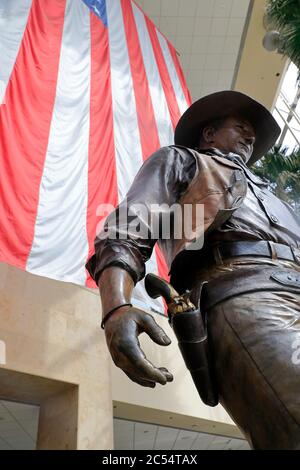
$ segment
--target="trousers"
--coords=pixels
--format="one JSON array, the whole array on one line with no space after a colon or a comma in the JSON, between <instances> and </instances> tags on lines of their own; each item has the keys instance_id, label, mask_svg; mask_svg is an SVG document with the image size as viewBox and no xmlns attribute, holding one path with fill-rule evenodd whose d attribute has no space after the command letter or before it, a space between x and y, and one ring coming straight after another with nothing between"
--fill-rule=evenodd
<instances>
[{"instance_id":1,"label":"trousers","mask_svg":"<svg viewBox=\"0 0 300 470\"><path fill-rule=\"evenodd\" d=\"M300 449L300 292L276 291L261 291L244 293L226 300L213 307L207 312L208 330L220 402L245 436L253 449ZM218 273L239 268L233 264L213 269L213 275L207 272L203 277L218 278Z\"/></svg>"}]
</instances>

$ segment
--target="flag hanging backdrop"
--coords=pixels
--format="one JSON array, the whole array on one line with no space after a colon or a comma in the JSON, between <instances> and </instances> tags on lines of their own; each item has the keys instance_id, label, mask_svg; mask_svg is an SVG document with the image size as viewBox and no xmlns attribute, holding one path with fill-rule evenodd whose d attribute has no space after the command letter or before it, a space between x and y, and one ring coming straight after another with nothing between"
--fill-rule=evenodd
<instances>
[{"instance_id":1,"label":"flag hanging backdrop","mask_svg":"<svg viewBox=\"0 0 300 470\"><path fill-rule=\"evenodd\" d=\"M96 287L85 269L85 263L92 254L96 228L103 214L96 214L99 204L107 203L116 206L124 197L143 161L161 146L172 144L175 125L191 101L175 50L138 6L130 0L0 0L0 169L1 200L0 209L1 230L0 245L0 260L35 274L90 287ZM162 255L157 247L147 265L147 271L167 275ZM135 299L161 311L160 301L151 301L145 294L142 283L135 288Z\"/></svg>"}]
</instances>

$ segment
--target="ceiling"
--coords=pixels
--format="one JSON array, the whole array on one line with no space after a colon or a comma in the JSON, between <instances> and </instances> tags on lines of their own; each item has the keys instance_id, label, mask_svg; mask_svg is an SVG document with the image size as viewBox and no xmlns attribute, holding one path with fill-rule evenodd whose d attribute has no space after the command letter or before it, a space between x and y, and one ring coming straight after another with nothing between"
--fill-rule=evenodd
<instances>
[{"instance_id":1,"label":"ceiling","mask_svg":"<svg viewBox=\"0 0 300 470\"><path fill-rule=\"evenodd\" d=\"M235 75L235 71L238 63L243 34L246 27L251 1L247 0L135 0L139 4L160 30L176 48L193 100L210 93L226 89L231 89Z\"/></svg>"},{"instance_id":2,"label":"ceiling","mask_svg":"<svg viewBox=\"0 0 300 470\"><path fill-rule=\"evenodd\" d=\"M203 450L244 450L251 449L245 440L172 428L114 418L114 446L115 450ZM39 406L9 401L0 400L0 450L34 450L36 447L38 427L39 410Z\"/></svg>"},{"instance_id":3,"label":"ceiling","mask_svg":"<svg viewBox=\"0 0 300 470\"><path fill-rule=\"evenodd\" d=\"M36 447L39 411L39 406L1 400L0 403L0 450L34 450Z\"/></svg>"},{"instance_id":4,"label":"ceiling","mask_svg":"<svg viewBox=\"0 0 300 470\"><path fill-rule=\"evenodd\" d=\"M208 434L161 426L118 419L114 419L114 444L115 450L251 450L246 440Z\"/></svg>"}]
</instances>

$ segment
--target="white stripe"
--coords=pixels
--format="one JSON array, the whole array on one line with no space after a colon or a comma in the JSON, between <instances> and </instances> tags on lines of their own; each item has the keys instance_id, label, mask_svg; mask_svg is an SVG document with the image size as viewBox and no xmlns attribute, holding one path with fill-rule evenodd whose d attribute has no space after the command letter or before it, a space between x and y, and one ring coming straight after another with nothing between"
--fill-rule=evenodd
<instances>
[{"instance_id":1,"label":"white stripe","mask_svg":"<svg viewBox=\"0 0 300 470\"><path fill-rule=\"evenodd\" d=\"M143 57L144 59L144 64L149 85L150 93L153 105L155 117L157 125L160 144L162 146L170 145L174 143L174 133L171 119L159 72L147 27L144 15L140 9L132 2L133 10Z\"/></svg>"},{"instance_id":2,"label":"white stripe","mask_svg":"<svg viewBox=\"0 0 300 470\"><path fill-rule=\"evenodd\" d=\"M61 280L85 284L86 278L84 265L88 254L88 241L86 227L87 199L90 102L90 11L81 0L67 0L56 96L44 170L41 182L37 217L33 244L27 266L28 271Z\"/></svg>"},{"instance_id":3,"label":"white stripe","mask_svg":"<svg viewBox=\"0 0 300 470\"><path fill-rule=\"evenodd\" d=\"M109 31L110 59L111 63L111 78L113 109L115 149L119 200L123 200L136 174L143 162L142 150L139 131L133 83L131 74L130 61L126 45L127 43L120 0L106 0ZM152 302L144 290L143 283L138 283L134 291L134 297L145 302L148 305L155 303L157 309L161 310L162 305L160 301L156 302ZM157 273L157 266L155 253L146 264L146 271Z\"/></svg>"},{"instance_id":4,"label":"white stripe","mask_svg":"<svg viewBox=\"0 0 300 470\"><path fill-rule=\"evenodd\" d=\"M156 33L162 50L167 67L172 84L175 94L181 115L185 112L188 107L186 100L175 66L166 40L156 28Z\"/></svg>"},{"instance_id":5,"label":"white stripe","mask_svg":"<svg viewBox=\"0 0 300 470\"><path fill-rule=\"evenodd\" d=\"M0 105L1 105L19 50L22 41L29 14L32 0L0 0L0 49L1 53L0 74Z\"/></svg>"}]
</instances>

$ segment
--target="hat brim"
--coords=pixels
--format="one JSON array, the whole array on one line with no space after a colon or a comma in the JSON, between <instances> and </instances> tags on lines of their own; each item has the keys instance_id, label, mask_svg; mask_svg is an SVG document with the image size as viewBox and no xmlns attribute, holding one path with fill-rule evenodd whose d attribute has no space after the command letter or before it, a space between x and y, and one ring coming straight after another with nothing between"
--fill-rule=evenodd
<instances>
[{"instance_id":1,"label":"hat brim","mask_svg":"<svg viewBox=\"0 0 300 470\"><path fill-rule=\"evenodd\" d=\"M270 148L274 145L281 132L280 127L270 112L262 105L250 97L242 93L234 91L221 91L206 96L198 100L191 105L180 118L175 130L175 145L181 145L194 148L198 145L200 138L200 132L205 124L217 118L226 117L232 115L238 115L248 120L255 130L256 138L254 145L253 152L249 160L248 165L252 164L266 154Z\"/></svg>"}]
</instances>

